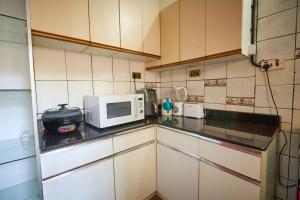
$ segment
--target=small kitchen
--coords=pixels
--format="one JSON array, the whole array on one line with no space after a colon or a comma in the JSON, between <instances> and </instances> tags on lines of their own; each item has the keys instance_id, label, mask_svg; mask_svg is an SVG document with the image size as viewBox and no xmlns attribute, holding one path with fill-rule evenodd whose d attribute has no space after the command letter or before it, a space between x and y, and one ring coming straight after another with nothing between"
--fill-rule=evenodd
<instances>
[{"instance_id":1,"label":"small kitchen","mask_svg":"<svg viewBox=\"0 0 300 200\"><path fill-rule=\"evenodd\" d=\"M0 118L3 124L0 130L0 199L31 199L60 200L70 199L105 200L198 200L281 199L288 200L298 199L300 127L300 42L299 6L297 0L257 0L59 0L0 0Z\"/></svg>"}]
</instances>

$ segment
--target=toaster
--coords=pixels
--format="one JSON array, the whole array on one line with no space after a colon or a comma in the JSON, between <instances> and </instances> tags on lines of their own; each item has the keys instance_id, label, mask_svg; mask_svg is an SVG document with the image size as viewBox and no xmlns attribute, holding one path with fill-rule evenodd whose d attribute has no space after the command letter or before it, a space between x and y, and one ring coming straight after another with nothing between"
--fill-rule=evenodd
<instances>
[{"instance_id":1,"label":"toaster","mask_svg":"<svg viewBox=\"0 0 300 200\"><path fill-rule=\"evenodd\" d=\"M203 104L196 102L188 102L184 104L184 115L185 117L198 118L203 118L205 117L205 113L203 108Z\"/></svg>"}]
</instances>

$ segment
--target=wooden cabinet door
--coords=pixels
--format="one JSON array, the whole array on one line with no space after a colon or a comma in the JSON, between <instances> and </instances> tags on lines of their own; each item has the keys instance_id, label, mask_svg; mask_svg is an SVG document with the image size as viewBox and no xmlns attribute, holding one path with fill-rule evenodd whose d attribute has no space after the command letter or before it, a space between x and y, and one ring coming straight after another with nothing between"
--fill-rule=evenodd
<instances>
[{"instance_id":1,"label":"wooden cabinet door","mask_svg":"<svg viewBox=\"0 0 300 200\"><path fill-rule=\"evenodd\" d=\"M43 181L43 194L45 200L67 200L65 199L80 200L86 199L93 200L97 200L101 199L110 200L115 200L114 191L114 181L113 164L113 160L109 159L81 168L75 170L65 174L60 175L56 177Z\"/></svg>"},{"instance_id":2,"label":"wooden cabinet door","mask_svg":"<svg viewBox=\"0 0 300 200\"><path fill-rule=\"evenodd\" d=\"M161 145L157 143L157 191L164 197L169 200L184 200L182 199L194 200L198 199L198 173L199 161L180 152L171 149Z\"/></svg>"},{"instance_id":3,"label":"wooden cabinet door","mask_svg":"<svg viewBox=\"0 0 300 200\"><path fill-rule=\"evenodd\" d=\"M119 4L118 0L89 0L90 22L91 41L94 42L102 44L120 47L120 30L119 25L120 27L119 18Z\"/></svg>"},{"instance_id":4,"label":"wooden cabinet door","mask_svg":"<svg viewBox=\"0 0 300 200\"><path fill-rule=\"evenodd\" d=\"M156 177L155 144L151 144L141 148L121 155L114 158L115 168L115 180L116 200L140 200L144 199L156 191Z\"/></svg>"},{"instance_id":5,"label":"wooden cabinet door","mask_svg":"<svg viewBox=\"0 0 300 200\"><path fill-rule=\"evenodd\" d=\"M242 19L242 0L207 0L206 3L206 55L210 55L229 51L234 50L241 49Z\"/></svg>"},{"instance_id":6,"label":"wooden cabinet door","mask_svg":"<svg viewBox=\"0 0 300 200\"><path fill-rule=\"evenodd\" d=\"M88 0L76 0L76 4L73 0L30 0L31 26L32 29L45 32L66 36L85 40L89 40L89 28L88 5Z\"/></svg>"},{"instance_id":7,"label":"wooden cabinet door","mask_svg":"<svg viewBox=\"0 0 300 200\"><path fill-rule=\"evenodd\" d=\"M159 0L143 0L143 36L144 48L144 52L147 53L158 55L160 55L160 27L159 6Z\"/></svg>"},{"instance_id":8,"label":"wooden cabinet door","mask_svg":"<svg viewBox=\"0 0 300 200\"><path fill-rule=\"evenodd\" d=\"M246 181L240 178L223 171L215 167L202 162L200 162L199 175L199 200L213 200L217 199L228 200L241 200L239 199L248 200L260 200L260 187L252 183Z\"/></svg>"},{"instance_id":9,"label":"wooden cabinet door","mask_svg":"<svg viewBox=\"0 0 300 200\"><path fill-rule=\"evenodd\" d=\"M143 52L143 19L142 14L143 16L142 9L142 0L120 0L120 20L121 28L120 26L121 32L121 47L127 49Z\"/></svg>"},{"instance_id":10,"label":"wooden cabinet door","mask_svg":"<svg viewBox=\"0 0 300 200\"><path fill-rule=\"evenodd\" d=\"M162 0L160 5L161 9L160 18L161 16L161 64L166 64L176 62L180 61L179 60L179 1L177 0Z\"/></svg>"},{"instance_id":11,"label":"wooden cabinet door","mask_svg":"<svg viewBox=\"0 0 300 200\"><path fill-rule=\"evenodd\" d=\"M180 0L180 61L196 58L205 56L205 0Z\"/></svg>"}]
</instances>

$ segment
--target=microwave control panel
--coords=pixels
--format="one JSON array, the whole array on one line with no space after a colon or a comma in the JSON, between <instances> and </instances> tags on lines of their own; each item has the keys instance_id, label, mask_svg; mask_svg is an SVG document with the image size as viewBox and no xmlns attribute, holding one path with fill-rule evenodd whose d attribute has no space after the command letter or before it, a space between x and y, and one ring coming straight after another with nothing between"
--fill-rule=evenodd
<instances>
[{"instance_id":1,"label":"microwave control panel","mask_svg":"<svg viewBox=\"0 0 300 200\"><path fill-rule=\"evenodd\" d=\"M137 104L137 116L138 120L143 119L144 119L144 95L142 94L136 94Z\"/></svg>"}]
</instances>

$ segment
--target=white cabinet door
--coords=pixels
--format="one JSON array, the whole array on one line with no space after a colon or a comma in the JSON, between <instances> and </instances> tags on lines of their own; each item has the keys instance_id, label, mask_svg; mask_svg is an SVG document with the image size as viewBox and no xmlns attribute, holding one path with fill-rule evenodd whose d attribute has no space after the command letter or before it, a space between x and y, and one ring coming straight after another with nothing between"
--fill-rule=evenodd
<instances>
[{"instance_id":1,"label":"white cabinet door","mask_svg":"<svg viewBox=\"0 0 300 200\"><path fill-rule=\"evenodd\" d=\"M144 199L156 191L156 175L155 148L155 144L151 144L141 148L121 155L116 157L114 161L115 167L115 180L116 200L140 200Z\"/></svg>"},{"instance_id":2,"label":"white cabinet door","mask_svg":"<svg viewBox=\"0 0 300 200\"><path fill-rule=\"evenodd\" d=\"M53 178L43 181L43 194L45 200L65 200L69 199L76 200L81 200L85 199L92 200L98 200L102 199L109 200L115 200L114 191L114 181L113 164L113 160L109 159L87 166Z\"/></svg>"},{"instance_id":3,"label":"white cabinet door","mask_svg":"<svg viewBox=\"0 0 300 200\"><path fill-rule=\"evenodd\" d=\"M254 184L235 176L209 165L205 163L200 162L199 175L199 200L214 200L218 199L227 200L238 200L242 199L245 200L256 200L260 199L260 187Z\"/></svg>"},{"instance_id":4,"label":"white cabinet door","mask_svg":"<svg viewBox=\"0 0 300 200\"><path fill-rule=\"evenodd\" d=\"M157 191L164 197L169 200L194 200L198 199L198 171L199 164L197 160L182 153L168 148L157 143Z\"/></svg>"}]
</instances>

